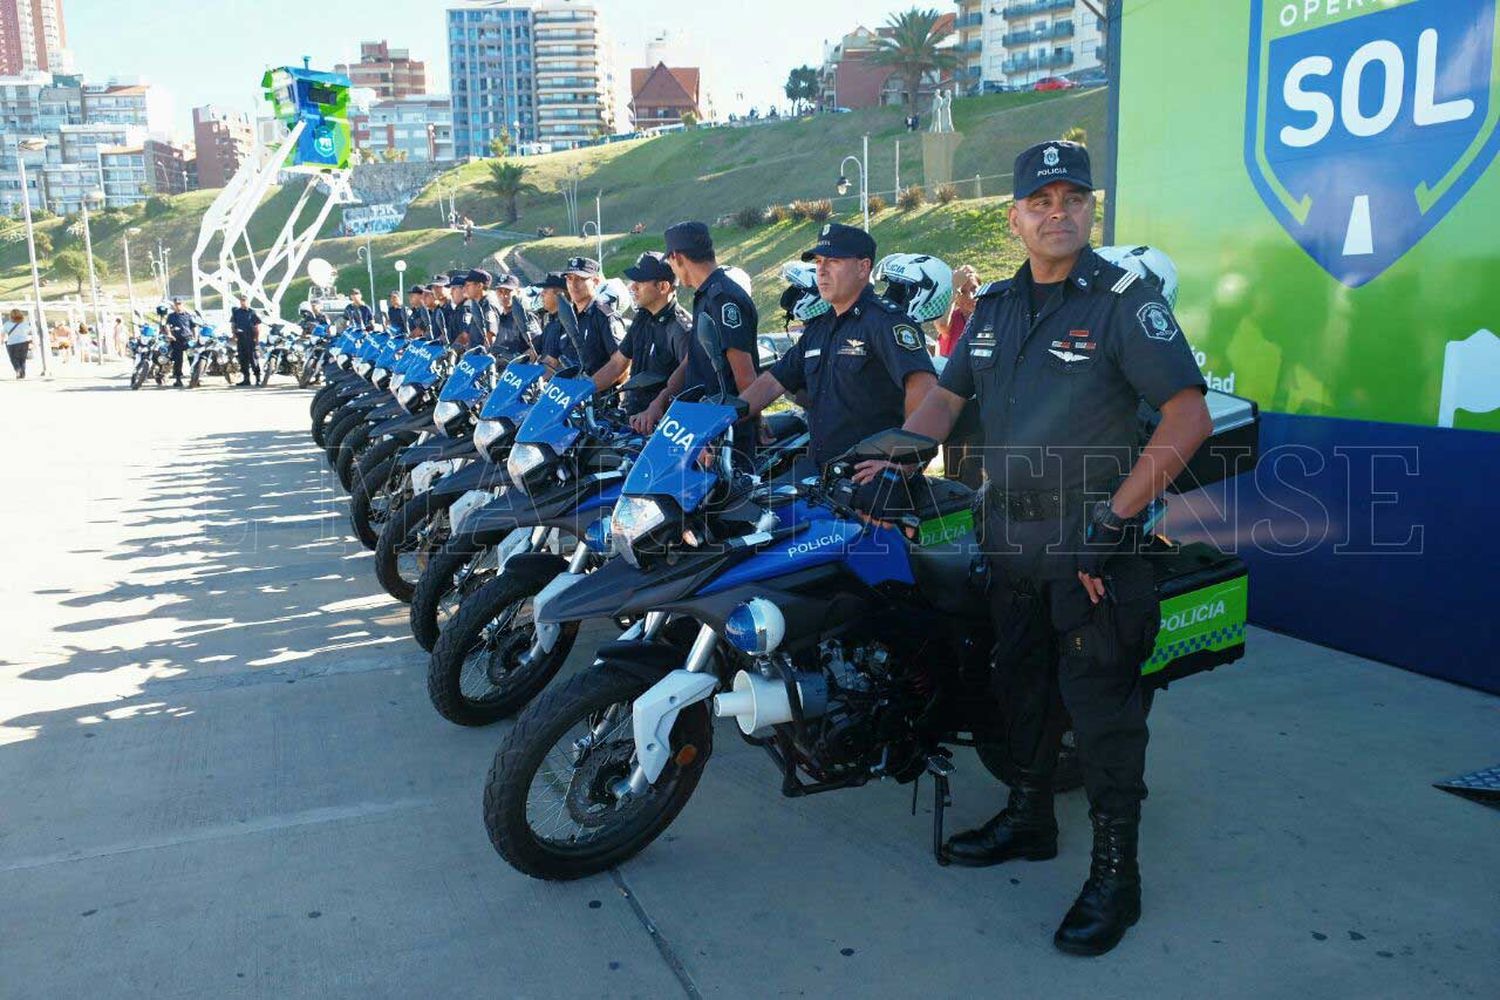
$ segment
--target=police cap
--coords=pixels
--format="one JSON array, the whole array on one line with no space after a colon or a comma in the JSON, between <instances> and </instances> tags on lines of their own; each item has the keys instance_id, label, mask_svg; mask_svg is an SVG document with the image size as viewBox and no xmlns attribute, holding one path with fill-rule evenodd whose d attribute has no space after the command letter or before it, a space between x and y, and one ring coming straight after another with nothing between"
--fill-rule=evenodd
<instances>
[{"instance_id":1,"label":"police cap","mask_svg":"<svg viewBox=\"0 0 1500 1000\"><path fill-rule=\"evenodd\" d=\"M1056 181L1064 181L1088 190L1093 190L1089 155L1085 147L1075 142L1057 140L1036 144L1022 151L1015 160L1013 174L1015 199L1024 199L1043 187Z\"/></svg>"},{"instance_id":2,"label":"police cap","mask_svg":"<svg viewBox=\"0 0 1500 1000\"><path fill-rule=\"evenodd\" d=\"M688 221L675 224L667 228L664 233L666 254L683 253L692 258L704 258L714 256L714 245L708 228L704 223L696 221Z\"/></svg>"},{"instance_id":3,"label":"police cap","mask_svg":"<svg viewBox=\"0 0 1500 1000\"><path fill-rule=\"evenodd\" d=\"M815 246L801 254L801 261L810 261L817 257L870 259L873 263L876 252L876 242L864 229L833 222L824 224Z\"/></svg>"},{"instance_id":4,"label":"police cap","mask_svg":"<svg viewBox=\"0 0 1500 1000\"><path fill-rule=\"evenodd\" d=\"M640 255L634 265L624 269L623 274L627 280L644 282L675 281L675 276L663 253L647 252Z\"/></svg>"}]
</instances>

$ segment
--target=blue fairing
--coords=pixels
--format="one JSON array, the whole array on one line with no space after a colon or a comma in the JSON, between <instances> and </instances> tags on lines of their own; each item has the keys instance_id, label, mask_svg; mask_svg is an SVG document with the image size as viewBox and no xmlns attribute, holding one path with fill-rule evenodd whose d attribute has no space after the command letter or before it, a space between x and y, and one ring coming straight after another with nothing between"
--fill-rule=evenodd
<instances>
[{"instance_id":1,"label":"blue fairing","mask_svg":"<svg viewBox=\"0 0 1500 1000\"><path fill-rule=\"evenodd\" d=\"M373 363L379 356L385 345L388 338L381 334L372 334L365 337L356 351L356 355L360 360Z\"/></svg>"},{"instance_id":2,"label":"blue fairing","mask_svg":"<svg viewBox=\"0 0 1500 1000\"><path fill-rule=\"evenodd\" d=\"M586 379L571 379L553 378L544 387L539 397L517 433L516 443L545 444L559 456L570 447L578 436L580 430L567 424L567 416L573 409L591 399L594 393L593 381Z\"/></svg>"},{"instance_id":3,"label":"blue fairing","mask_svg":"<svg viewBox=\"0 0 1500 1000\"><path fill-rule=\"evenodd\" d=\"M390 371L406 345L406 338L402 336L395 336L388 339L374 363L375 367Z\"/></svg>"},{"instance_id":4,"label":"blue fairing","mask_svg":"<svg viewBox=\"0 0 1500 1000\"><path fill-rule=\"evenodd\" d=\"M458 362L439 395L439 401L468 402L477 402L484 393L484 387L478 382L481 376L495 366L495 358L482 348L475 348L466 353Z\"/></svg>"},{"instance_id":5,"label":"blue fairing","mask_svg":"<svg viewBox=\"0 0 1500 1000\"><path fill-rule=\"evenodd\" d=\"M782 576L831 563L842 562L863 582L871 586L887 582L914 583L905 542L898 531L865 525L852 521L830 519L816 521L806 530L765 547L749 558L739 562L700 589L699 594L708 595L746 584Z\"/></svg>"},{"instance_id":6,"label":"blue fairing","mask_svg":"<svg viewBox=\"0 0 1500 1000\"><path fill-rule=\"evenodd\" d=\"M436 380L435 361L441 356L442 348L430 343L419 342L410 346L402 356L403 370L406 384L425 386Z\"/></svg>"},{"instance_id":7,"label":"blue fairing","mask_svg":"<svg viewBox=\"0 0 1500 1000\"><path fill-rule=\"evenodd\" d=\"M712 442L734 423L735 411L728 406L700 403L673 402L657 426L628 475L625 486L625 494L640 496L665 496L673 498L686 514L696 511L716 481L714 472L699 467L697 460L703 445Z\"/></svg>"},{"instance_id":8,"label":"blue fairing","mask_svg":"<svg viewBox=\"0 0 1500 1000\"><path fill-rule=\"evenodd\" d=\"M520 424L532 405L524 400L525 393L538 382L546 371L544 365L513 361L499 374L496 387L485 401L478 416L483 420L506 419Z\"/></svg>"},{"instance_id":9,"label":"blue fairing","mask_svg":"<svg viewBox=\"0 0 1500 1000\"><path fill-rule=\"evenodd\" d=\"M582 514L602 509L612 509L622 494L622 485L618 482L608 485L598 493L580 503L575 512L577 514Z\"/></svg>"}]
</instances>

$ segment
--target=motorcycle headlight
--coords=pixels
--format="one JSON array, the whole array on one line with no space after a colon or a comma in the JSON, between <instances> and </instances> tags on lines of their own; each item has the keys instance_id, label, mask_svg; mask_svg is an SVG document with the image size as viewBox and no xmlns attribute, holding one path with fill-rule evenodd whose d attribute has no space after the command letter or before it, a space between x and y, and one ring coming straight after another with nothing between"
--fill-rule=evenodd
<instances>
[{"instance_id":1,"label":"motorcycle headlight","mask_svg":"<svg viewBox=\"0 0 1500 1000\"><path fill-rule=\"evenodd\" d=\"M527 479L528 475L546 466L548 458L546 451L540 446L533 444L519 444L512 448L507 460L507 471L511 479L518 487L529 492Z\"/></svg>"},{"instance_id":2,"label":"motorcycle headlight","mask_svg":"<svg viewBox=\"0 0 1500 1000\"><path fill-rule=\"evenodd\" d=\"M372 365L370 362L361 360L356 362L354 366L355 373L362 377L366 377L372 369Z\"/></svg>"},{"instance_id":3,"label":"motorcycle headlight","mask_svg":"<svg viewBox=\"0 0 1500 1000\"><path fill-rule=\"evenodd\" d=\"M504 441L511 434L513 427L510 421L502 419L480 420L473 435L473 440L480 455L487 458L492 455L492 447Z\"/></svg>"},{"instance_id":4,"label":"motorcycle headlight","mask_svg":"<svg viewBox=\"0 0 1500 1000\"><path fill-rule=\"evenodd\" d=\"M461 404L452 400L438 402L434 410L434 423L437 428L444 433L449 433L451 423L462 417L465 411Z\"/></svg>"},{"instance_id":5,"label":"motorcycle headlight","mask_svg":"<svg viewBox=\"0 0 1500 1000\"><path fill-rule=\"evenodd\" d=\"M665 524L668 517L658 502L648 498L627 496L620 499L615 506L610 523L610 533L615 551L619 554L632 566L639 566L637 543Z\"/></svg>"},{"instance_id":6,"label":"motorcycle headlight","mask_svg":"<svg viewBox=\"0 0 1500 1000\"><path fill-rule=\"evenodd\" d=\"M421 387L414 385L401 385L396 392L396 401L404 408L408 408L409 404L421 393Z\"/></svg>"},{"instance_id":7,"label":"motorcycle headlight","mask_svg":"<svg viewBox=\"0 0 1500 1000\"><path fill-rule=\"evenodd\" d=\"M749 656L763 656L775 651L785 636L785 620L778 606L766 599L757 597L738 605L726 619L723 635L729 644Z\"/></svg>"},{"instance_id":8,"label":"motorcycle headlight","mask_svg":"<svg viewBox=\"0 0 1500 1000\"><path fill-rule=\"evenodd\" d=\"M392 377L390 384L390 388L393 392L399 389L405 381L406 377L404 373L398 373Z\"/></svg>"}]
</instances>

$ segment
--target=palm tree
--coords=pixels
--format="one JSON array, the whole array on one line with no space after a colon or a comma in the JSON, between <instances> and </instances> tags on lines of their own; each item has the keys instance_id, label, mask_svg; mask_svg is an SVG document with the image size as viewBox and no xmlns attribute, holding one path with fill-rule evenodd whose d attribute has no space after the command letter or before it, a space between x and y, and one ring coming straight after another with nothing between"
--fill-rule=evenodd
<instances>
[{"instance_id":1,"label":"palm tree","mask_svg":"<svg viewBox=\"0 0 1500 1000\"><path fill-rule=\"evenodd\" d=\"M503 202L505 206L507 224L515 222L518 217L517 199L522 194L540 194L540 189L534 184L524 179L530 168L525 165L509 160L501 160L488 164L490 177L480 182L480 187Z\"/></svg>"},{"instance_id":2,"label":"palm tree","mask_svg":"<svg viewBox=\"0 0 1500 1000\"><path fill-rule=\"evenodd\" d=\"M914 9L890 15L875 43L875 49L870 58L872 63L892 68L904 83L906 112L908 116L917 114L918 93L924 77L934 72L940 74L957 68L961 62L958 53L950 48L938 48L953 32L951 19L941 29L937 26L941 16L936 9Z\"/></svg>"}]
</instances>

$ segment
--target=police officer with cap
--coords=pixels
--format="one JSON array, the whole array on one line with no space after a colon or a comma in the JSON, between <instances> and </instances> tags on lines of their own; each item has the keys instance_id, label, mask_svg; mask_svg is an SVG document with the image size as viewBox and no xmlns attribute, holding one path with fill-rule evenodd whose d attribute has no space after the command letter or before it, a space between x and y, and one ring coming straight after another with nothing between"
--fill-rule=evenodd
<instances>
[{"instance_id":1,"label":"police officer with cap","mask_svg":"<svg viewBox=\"0 0 1500 1000\"><path fill-rule=\"evenodd\" d=\"M492 348L494 353L509 356L529 354L540 338L540 325L524 308L515 294L521 287L519 279L513 274L507 273L496 282L495 289L498 300L497 320L497 331Z\"/></svg>"},{"instance_id":2,"label":"police officer with cap","mask_svg":"<svg viewBox=\"0 0 1500 1000\"><path fill-rule=\"evenodd\" d=\"M630 289L636 310L617 352L601 375L606 378L616 377L628 369L630 375L655 374L669 378L686 356L691 327L691 315L679 305L675 297L676 278L664 254L647 251L622 273L631 282ZM658 393L654 390L632 390L626 394L625 411L633 415L645 409Z\"/></svg>"},{"instance_id":3,"label":"police officer with cap","mask_svg":"<svg viewBox=\"0 0 1500 1000\"><path fill-rule=\"evenodd\" d=\"M577 330L567 330L567 336L572 342L584 374L592 378L598 391L602 391L617 384L624 369L624 364L614 365L610 363L619 355L619 343L624 334L623 324L606 303L598 298L597 291L601 281L601 268L598 261L585 257L571 257L563 273L568 302L560 304L559 312L571 307ZM568 325L568 315L560 315L565 329Z\"/></svg>"},{"instance_id":4,"label":"police officer with cap","mask_svg":"<svg viewBox=\"0 0 1500 1000\"><path fill-rule=\"evenodd\" d=\"M260 316L249 306L248 295L240 293L236 296L238 304L229 313L230 326L235 338L238 360L242 375L241 388L259 383L261 372L256 350L261 324ZM252 370L255 376L255 384L251 379Z\"/></svg>"},{"instance_id":5,"label":"police officer with cap","mask_svg":"<svg viewBox=\"0 0 1500 1000\"><path fill-rule=\"evenodd\" d=\"M385 309L387 326L400 333L408 333L408 316L405 307L400 303L398 291L391 291L388 296L388 300Z\"/></svg>"},{"instance_id":6,"label":"police officer with cap","mask_svg":"<svg viewBox=\"0 0 1500 1000\"><path fill-rule=\"evenodd\" d=\"M691 221L674 224L665 231L666 260L680 283L695 290L692 313L693 335L689 337L688 354L655 399L630 421L635 430L649 435L673 398L684 390L702 385L707 395L744 393L759 375L757 336L758 313L749 295L719 266L709 229L703 222ZM753 417L736 427L735 440L738 448L753 453L756 443ZM698 330L710 325L717 334L724 355L719 359L710 359L702 345ZM725 369L723 379L716 373L715 360Z\"/></svg>"},{"instance_id":7,"label":"police officer with cap","mask_svg":"<svg viewBox=\"0 0 1500 1000\"><path fill-rule=\"evenodd\" d=\"M1170 307L1146 282L1098 257L1087 244L1095 205L1088 153L1078 144L1055 140L1030 147L1016 159L1009 223L1029 254L1016 276L981 287L974 312L936 388L904 425L909 430L943 440L971 396L978 403L984 446L983 532L991 573L990 599L997 637L996 675L1004 691L1009 753L1019 770L1006 808L982 827L950 838L945 850L952 863L974 866L1055 857L1057 836L1051 781L1068 715L1078 740L1094 833L1090 877L1053 937L1059 950L1094 956L1112 949L1141 914L1141 886L1137 850L1147 736L1139 668L1153 647L1159 612L1151 567L1137 551L1140 514L1181 471L1212 430L1202 376ZM1161 422L1144 448L1138 447L1137 410L1141 398L1161 411ZM863 463L857 478L873 478L884 463Z\"/></svg>"},{"instance_id":8,"label":"police officer with cap","mask_svg":"<svg viewBox=\"0 0 1500 1000\"><path fill-rule=\"evenodd\" d=\"M560 272L549 272L538 286L541 292L542 308L545 317L537 353L541 362L554 369L569 367L579 364L576 350L559 315L561 297L566 293L567 283Z\"/></svg>"},{"instance_id":9,"label":"police officer with cap","mask_svg":"<svg viewBox=\"0 0 1500 1000\"><path fill-rule=\"evenodd\" d=\"M459 312L459 324L456 342L466 348L492 345L498 328L498 311L487 295L493 277L484 269L474 268L465 274L463 284L463 302Z\"/></svg>"},{"instance_id":10,"label":"police officer with cap","mask_svg":"<svg viewBox=\"0 0 1500 1000\"><path fill-rule=\"evenodd\" d=\"M802 260L816 262L819 295L833 308L809 321L799 341L742 394L754 414L783 394L803 394L811 438L812 464L793 471L796 478L817 474L824 465L866 436L903 423L938 382L921 330L898 308L877 295L869 280L877 252L875 240L861 228L830 222L823 227L816 245L802 254Z\"/></svg>"},{"instance_id":11,"label":"police officer with cap","mask_svg":"<svg viewBox=\"0 0 1500 1000\"><path fill-rule=\"evenodd\" d=\"M456 343L462 330L463 320L463 308L465 301L464 287L467 270L448 272L439 288L439 300L443 308L448 343Z\"/></svg>"},{"instance_id":12,"label":"police officer with cap","mask_svg":"<svg viewBox=\"0 0 1500 1000\"><path fill-rule=\"evenodd\" d=\"M350 301L346 306L343 312L343 317L346 329L351 326L359 330L370 329L373 325L373 313L369 305L363 304L361 291L357 288L350 291Z\"/></svg>"},{"instance_id":13,"label":"police officer with cap","mask_svg":"<svg viewBox=\"0 0 1500 1000\"><path fill-rule=\"evenodd\" d=\"M192 315L184 310L180 298L173 298L170 311L161 322L170 335L169 348L173 368L174 388L183 388L182 371L184 354L191 342L193 333L198 325Z\"/></svg>"}]
</instances>

